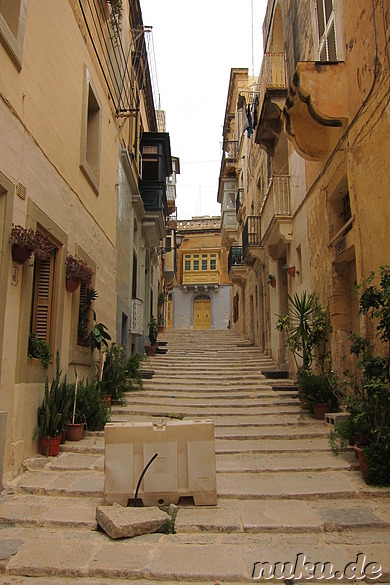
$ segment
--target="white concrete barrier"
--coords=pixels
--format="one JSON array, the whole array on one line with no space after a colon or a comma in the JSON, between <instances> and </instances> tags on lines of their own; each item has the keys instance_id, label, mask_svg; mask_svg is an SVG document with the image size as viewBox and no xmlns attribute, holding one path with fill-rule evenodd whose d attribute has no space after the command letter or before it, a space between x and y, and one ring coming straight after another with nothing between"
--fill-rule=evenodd
<instances>
[{"instance_id":1,"label":"white concrete barrier","mask_svg":"<svg viewBox=\"0 0 390 585\"><path fill-rule=\"evenodd\" d=\"M127 423L108 423L105 427L105 474L104 495L105 503L117 502L123 506L127 505L129 500L134 500L138 483L144 469L157 452L157 456L152 462L145 473L139 488L137 499L147 506L157 506L172 503L177 504L180 498L192 496L195 505L217 505L216 482L216 470L214 424L212 420L186 421L176 421L168 420L160 424L151 422Z\"/></svg>"}]
</instances>

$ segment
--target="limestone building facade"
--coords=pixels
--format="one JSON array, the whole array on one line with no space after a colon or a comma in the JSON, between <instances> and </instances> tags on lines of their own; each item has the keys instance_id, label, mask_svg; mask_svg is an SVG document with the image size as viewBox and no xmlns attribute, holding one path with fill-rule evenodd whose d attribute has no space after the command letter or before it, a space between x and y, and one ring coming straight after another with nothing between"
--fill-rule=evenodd
<instances>
[{"instance_id":1,"label":"limestone building facade","mask_svg":"<svg viewBox=\"0 0 390 585\"><path fill-rule=\"evenodd\" d=\"M229 325L230 301L230 285L227 272L227 251L221 244L221 217L194 217L190 220L179 220L177 224L177 231L180 236L180 243L177 256L177 282L167 302L171 302L172 324L172 329L215 330L227 329Z\"/></svg>"},{"instance_id":2,"label":"limestone building facade","mask_svg":"<svg viewBox=\"0 0 390 585\"><path fill-rule=\"evenodd\" d=\"M37 451L37 440L33 438L37 409L43 397L45 377L53 378L55 363L45 370L37 359L29 357L29 340L32 333L47 341L54 356L59 351L61 369L72 381L76 367L80 377L96 373L96 356L79 340L79 311L85 291L68 292L65 286L66 259L69 254L83 260L93 272L91 285L99 295L92 305L98 321L106 325L113 341L125 344L128 351L141 350L151 311L156 314L160 269L156 247L165 235L165 220L167 216L166 181L172 170L169 134L158 130L145 37L150 33L144 26L139 1L119 1L122 11L119 17L114 14L112 1L65 0L60 2L36 2L29 0L0 2L0 247L0 405L3 442L0 457L6 475L18 474L24 458ZM12 223L30 229L44 237L50 245L50 257L44 261L33 255L27 262L19 263L12 258L10 238Z\"/></svg>"},{"instance_id":3,"label":"limestone building facade","mask_svg":"<svg viewBox=\"0 0 390 585\"><path fill-rule=\"evenodd\" d=\"M283 334L275 330L276 316L288 310L288 295L305 291L317 293L322 305L329 310L333 332L331 341L333 365L339 372L349 363L343 358L348 352L347 335L365 328L358 315L356 298L352 293L352 286L390 262L390 249L387 228L390 218L389 192L386 167L390 149L389 118L389 35L390 6L386 1L303 0L269 0L263 26L264 51L261 70L256 80L251 79L246 69L231 69L223 131L223 150L218 197L230 218L222 223L222 240L229 249L229 276L233 286L231 310L233 327L273 356L281 367L293 367L285 348Z\"/></svg>"}]
</instances>

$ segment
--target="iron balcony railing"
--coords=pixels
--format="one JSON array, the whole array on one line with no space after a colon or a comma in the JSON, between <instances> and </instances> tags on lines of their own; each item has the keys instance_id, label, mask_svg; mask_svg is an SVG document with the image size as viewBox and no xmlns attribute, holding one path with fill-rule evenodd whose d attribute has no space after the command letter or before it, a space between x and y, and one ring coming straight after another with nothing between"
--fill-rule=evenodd
<instances>
[{"instance_id":1,"label":"iron balcony railing","mask_svg":"<svg viewBox=\"0 0 390 585\"><path fill-rule=\"evenodd\" d=\"M270 89L287 89L287 76L286 55L284 52L276 53L270 53L268 52L264 54L262 64L260 75L259 94L259 109L261 111L266 91Z\"/></svg>"},{"instance_id":2,"label":"iron balcony railing","mask_svg":"<svg viewBox=\"0 0 390 585\"><path fill-rule=\"evenodd\" d=\"M291 217L290 186L290 175L279 175L272 177L263 201L260 212L261 216L261 233L265 236L271 224L274 219L287 219Z\"/></svg>"},{"instance_id":3,"label":"iron balcony railing","mask_svg":"<svg viewBox=\"0 0 390 585\"><path fill-rule=\"evenodd\" d=\"M232 267L236 266L240 266L244 265L243 260L243 250L242 246L232 246L230 249L228 257L228 273L230 273Z\"/></svg>"},{"instance_id":4,"label":"iron balcony railing","mask_svg":"<svg viewBox=\"0 0 390 585\"><path fill-rule=\"evenodd\" d=\"M249 246L260 246L261 242L260 220L260 216L248 216L242 233L242 238L243 258L246 254Z\"/></svg>"},{"instance_id":5,"label":"iron balcony railing","mask_svg":"<svg viewBox=\"0 0 390 585\"><path fill-rule=\"evenodd\" d=\"M241 209L242 209L244 193L244 189L240 188L241 189L238 189L236 196L236 216L238 216Z\"/></svg>"}]
</instances>

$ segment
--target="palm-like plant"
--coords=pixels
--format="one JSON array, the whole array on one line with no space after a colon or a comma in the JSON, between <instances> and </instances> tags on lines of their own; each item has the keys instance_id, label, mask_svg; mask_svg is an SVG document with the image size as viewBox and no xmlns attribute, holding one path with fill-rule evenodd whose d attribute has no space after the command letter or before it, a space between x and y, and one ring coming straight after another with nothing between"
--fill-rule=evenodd
<instances>
[{"instance_id":1,"label":"palm-like plant","mask_svg":"<svg viewBox=\"0 0 390 585\"><path fill-rule=\"evenodd\" d=\"M306 370L309 369L313 361L314 348L323 345L323 350L319 358L320 363L324 358L326 341L331 330L328 318L327 312L321 307L317 297L313 292L308 296L305 290L300 296L296 292L292 298L289 294L289 313L280 315L276 327L280 331L285 332L287 336L286 343L287 347L293 354L296 365L299 367L298 358L302 359L302 369Z\"/></svg>"}]
</instances>

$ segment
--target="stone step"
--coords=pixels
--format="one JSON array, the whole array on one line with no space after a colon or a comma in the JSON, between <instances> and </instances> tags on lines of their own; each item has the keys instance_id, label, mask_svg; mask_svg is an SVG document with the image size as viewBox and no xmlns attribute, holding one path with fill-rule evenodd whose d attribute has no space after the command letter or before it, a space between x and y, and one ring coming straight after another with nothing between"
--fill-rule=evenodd
<instances>
[{"instance_id":1,"label":"stone step","mask_svg":"<svg viewBox=\"0 0 390 585\"><path fill-rule=\"evenodd\" d=\"M266 506L260 500L247 500L233 501L220 498L216 507L210 508L181 507L176 518L175 529L177 533L200 532L224 532L235 533L240 532L261 533L269 531L276 532L300 533L341 531L350 529L352 524L355 529L362 529L377 528L383 531L390 526L390 515L386 506L379 502L373 511L372 500L361 500L357 502L349 499L328 499L317 502L309 502L299 500L295 502L267 499Z\"/></svg>"},{"instance_id":2,"label":"stone step","mask_svg":"<svg viewBox=\"0 0 390 585\"><path fill-rule=\"evenodd\" d=\"M390 488L376 488L362 483L360 471L347 471L343 470L331 471L323 470L305 471L297 470L292 473L283 471L276 473L265 472L260 474L251 472L245 473L217 473L217 492L219 497L235 499L275 499L314 500L334 498L380 497L387 498L390 494Z\"/></svg>"},{"instance_id":3,"label":"stone step","mask_svg":"<svg viewBox=\"0 0 390 585\"><path fill-rule=\"evenodd\" d=\"M177 408L197 408L201 409L205 407L209 407L211 401L207 395L200 397L187 397L172 395L168 397L157 398L145 396L137 396L133 395L131 400L127 400L126 406L130 407L134 406L149 405L154 407L162 405L166 406L167 408L171 406ZM227 398L221 398L211 406L216 409L227 407L234 409L241 409L276 406L297 406L297 400L289 394L284 398L280 395L276 396L272 402L267 399L267 395L258 397L246 398L245 401L237 399L237 397Z\"/></svg>"},{"instance_id":4,"label":"stone step","mask_svg":"<svg viewBox=\"0 0 390 585\"><path fill-rule=\"evenodd\" d=\"M172 405L165 408L151 404L147 406L143 406L137 404L120 407L116 407L115 412L130 415L132 413L164 418L177 418L177 415L182 415L188 418L212 418L225 415L245 417L249 415L256 415L261 416L265 413L285 415L296 414L299 410L299 405L292 402L291 404L284 403L276 404L265 404L259 407L252 407L249 413L245 406L239 407L218 407L205 405L204 407L197 406L192 408L189 404L179 407Z\"/></svg>"},{"instance_id":5,"label":"stone step","mask_svg":"<svg viewBox=\"0 0 390 585\"><path fill-rule=\"evenodd\" d=\"M91 530L97 530L96 513L96 507L100 505L102 501L101 497L93 499L85 496L79 497L73 497L71 501L68 497L56 497L44 495L22 494L24 495L16 494L2 497L0 501L0 524L17 524L22 526L53 527L71 527L80 529L85 528Z\"/></svg>"},{"instance_id":6,"label":"stone step","mask_svg":"<svg viewBox=\"0 0 390 585\"><path fill-rule=\"evenodd\" d=\"M221 400L229 400L262 398L266 397L270 399L279 398L286 396L290 398L297 398L297 394L295 390L290 390L284 387L283 391L278 391L277 395L271 394L272 390L270 387L259 388L255 389L245 388L223 391L213 389L208 390L194 389L186 390L181 386L177 388L170 386L167 391L163 385L160 387L145 387L141 390L134 391L126 393L125 397L128 403L134 401L141 399L147 399L151 401L155 399L167 399L172 398L174 392L174 398L190 400L207 398L208 401L215 400L219 402Z\"/></svg>"},{"instance_id":7,"label":"stone step","mask_svg":"<svg viewBox=\"0 0 390 585\"><path fill-rule=\"evenodd\" d=\"M319 531L314 539L312 531L295 534L284 531L265 539L263 534L253 534L249 531L229 534L219 533L181 533L169 535L159 534L114 542L108 541L106 535L95 531L81 531L57 528L44 533L38 539L35 527L3 528L1 536L3 546L14 553L2 560L3 583L17 583L13 576L20 575L24 578L50 575L52 584L57 583L57 579L70 577L78 583L93 585L96 578L107 585L112 578L117 585L122 583L140 585L142 581L156 584L173 582L213 584L217 578L222 583L253 583L253 575L258 563L267 561L272 564L281 561L295 565L298 554L304 554L308 562L331 562L335 571L341 571L364 550L367 562L374 561L381 567L381 583L390 579L390 571L387 563L390 538L388 527L380 528L353 529L348 534L347 543L344 532L331 534ZM338 578L337 582L350 582L348 574Z\"/></svg>"}]
</instances>

